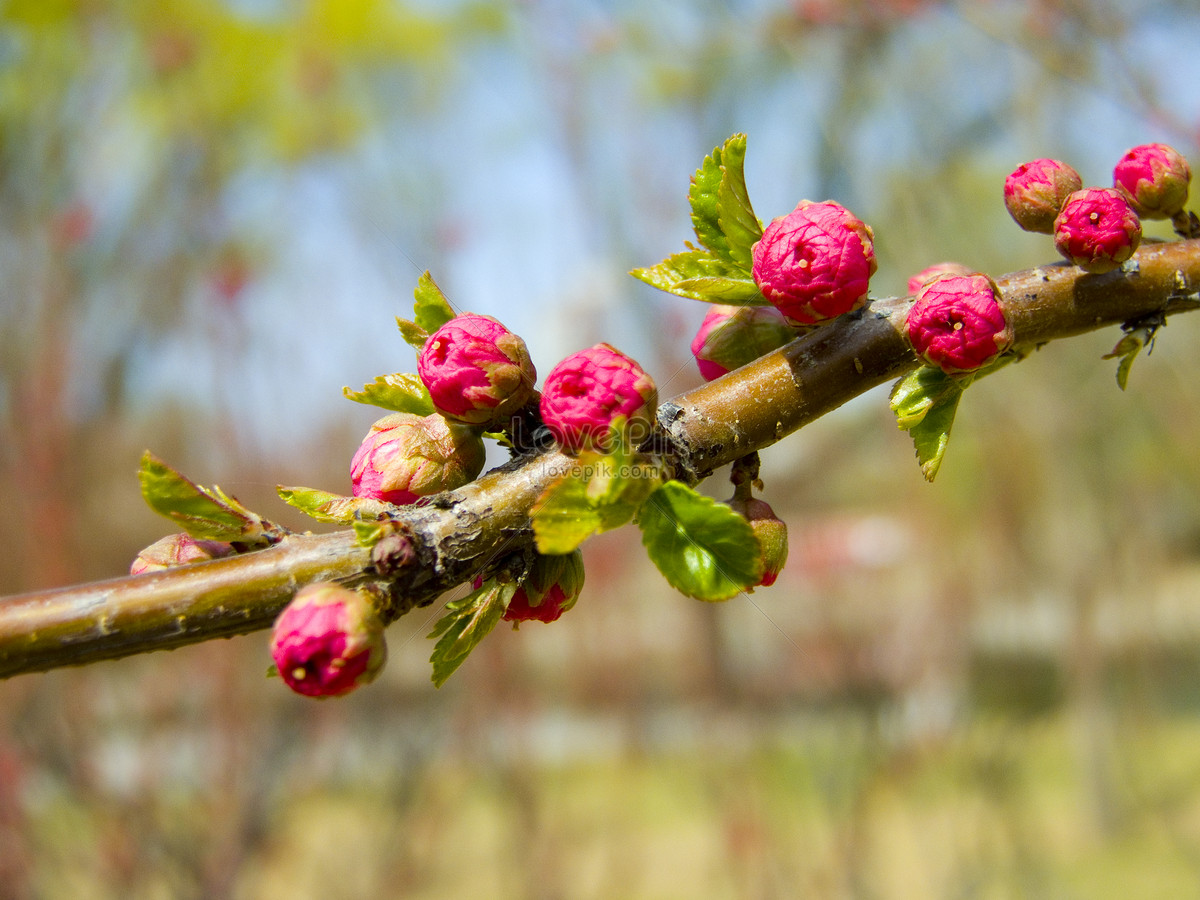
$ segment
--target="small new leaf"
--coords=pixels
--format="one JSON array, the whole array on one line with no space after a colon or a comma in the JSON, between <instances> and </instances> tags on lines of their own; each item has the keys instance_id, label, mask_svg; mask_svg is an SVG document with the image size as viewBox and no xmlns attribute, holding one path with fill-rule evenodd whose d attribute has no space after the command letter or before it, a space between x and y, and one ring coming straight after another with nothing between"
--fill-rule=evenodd
<instances>
[{"instance_id":1,"label":"small new leaf","mask_svg":"<svg viewBox=\"0 0 1200 900\"><path fill-rule=\"evenodd\" d=\"M414 324L428 335L434 332L456 315L448 300L438 285L434 282L429 271L425 271L421 276L414 292Z\"/></svg>"},{"instance_id":2,"label":"small new leaf","mask_svg":"<svg viewBox=\"0 0 1200 900\"><path fill-rule=\"evenodd\" d=\"M750 204L744 177L744 163L747 141L745 134L735 134L703 161L692 178L689 194L692 211L692 222L698 240L718 258L733 264L748 274L751 264L751 246L762 236L762 227Z\"/></svg>"},{"instance_id":3,"label":"small new leaf","mask_svg":"<svg viewBox=\"0 0 1200 900\"><path fill-rule=\"evenodd\" d=\"M432 672L431 679L436 687L441 687L485 636L492 630L501 619L517 589L517 584L489 581L462 599L447 604L447 613L438 622L428 637L437 641L431 656Z\"/></svg>"},{"instance_id":4,"label":"small new leaf","mask_svg":"<svg viewBox=\"0 0 1200 900\"><path fill-rule=\"evenodd\" d=\"M205 488L194 483L147 450L140 461L139 480L143 497L153 510L175 522L194 538L251 544L266 544L266 531L274 527L216 486Z\"/></svg>"},{"instance_id":5,"label":"small new leaf","mask_svg":"<svg viewBox=\"0 0 1200 900\"><path fill-rule=\"evenodd\" d=\"M575 460L571 468L545 490L533 506L530 513L538 551L544 555L559 555L573 552L590 536L625 525L634 517L645 498L660 484L660 477L655 467L636 461L636 456L619 444L612 454L583 453Z\"/></svg>"},{"instance_id":6,"label":"small new leaf","mask_svg":"<svg viewBox=\"0 0 1200 900\"><path fill-rule=\"evenodd\" d=\"M277 485L277 493L284 502L302 511L317 521L347 525L360 520L373 521L386 517L391 509L390 505L377 499L338 495L333 493L306 487L290 487Z\"/></svg>"},{"instance_id":7,"label":"small new leaf","mask_svg":"<svg viewBox=\"0 0 1200 900\"><path fill-rule=\"evenodd\" d=\"M685 595L705 601L726 601L762 578L762 561L758 542L749 523L729 507L703 495L681 483L672 481L662 484L645 500L639 515L643 543L650 558L671 585Z\"/></svg>"},{"instance_id":8,"label":"small new leaf","mask_svg":"<svg viewBox=\"0 0 1200 900\"><path fill-rule=\"evenodd\" d=\"M410 413L422 416L431 415L435 410L428 391L417 375L409 373L397 373L377 377L373 382L365 385L361 391L354 391L347 387L342 388L346 399L392 411Z\"/></svg>"},{"instance_id":9,"label":"small new leaf","mask_svg":"<svg viewBox=\"0 0 1200 900\"><path fill-rule=\"evenodd\" d=\"M630 271L632 276L652 286L675 295L706 302L742 305L766 305L767 301L750 278L748 272L718 258L708 251L691 248L686 251L671 255L654 266Z\"/></svg>"},{"instance_id":10,"label":"small new leaf","mask_svg":"<svg viewBox=\"0 0 1200 900\"><path fill-rule=\"evenodd\" d=\"M413 322L397 317L396 321L403 339L419 353L420 353L429 337L429 333L417 325Z\"/></svg>"},{"instance_id":11,"label":"small new leaf","mask_svg":"<svg viewBox=\"0 0 1200 900\"><path fill-rule=\"evenodd\" d=\"M943 460L950 433L961 397L969 380L951 377L935 367L921 367L898 381L891 394L890 403L900 428L908 431L912 438L920 466L926 480L933 482Z\"/></svg>"},{"instance_id":12,"label":"small new leaf","mask_svg":"<svg viewBox=\"0 0 1200 900\"><path fill-rule=\"evenodd\" d=\"M1103 356L1104 359L1120 358L1116 375L1119 388L1124 391L1133 362L1144 347L1148 353L1152 352L1156 333L1166 322L1166 317L1159 312L1143 318L1123 324L1124 335L1111 352Z\"/></svg>"}]
</instances>

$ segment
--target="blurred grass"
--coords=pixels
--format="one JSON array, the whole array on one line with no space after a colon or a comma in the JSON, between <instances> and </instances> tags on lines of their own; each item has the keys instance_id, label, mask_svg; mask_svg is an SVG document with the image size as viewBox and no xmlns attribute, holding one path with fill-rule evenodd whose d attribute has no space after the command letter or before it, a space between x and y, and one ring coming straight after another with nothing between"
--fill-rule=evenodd
<instances>
[{"instance_id":1,"label":"blurred grass","mask_svg":"<svg viewBox=\"0 0 1200 900\"><path fill-rule=\"evenodd\" d=\"M270 836L230 877L231 895L246 900L402 896L407 898L518 897L609 898L874 897L901 900L944 897L1175 898L1195 895L1200 886L1200 721L1176 716L1150 719L1120 733L1112 751L1127 778L1118 817L1105 829L1087 814L1089 787L1077 760L1076 722L1066 712L1019 723L998 715L981 716L946 741L897 748L864 717L843 712L778 720L773 740L740 748L698 746L557 764L529 760L479 768L448 759L429 765L411 791L405 773L384 784L295 785L271 805L263 824ZM117 884L101 858L113 852L109 825L96 807L60 797L40 805L31 820L30 839L39 845L33 880L41 897L148 897L189 895L168 853L151 874ZM159 825L184 846L207 801L157 797Z\"/></svg>"}]
</instances>

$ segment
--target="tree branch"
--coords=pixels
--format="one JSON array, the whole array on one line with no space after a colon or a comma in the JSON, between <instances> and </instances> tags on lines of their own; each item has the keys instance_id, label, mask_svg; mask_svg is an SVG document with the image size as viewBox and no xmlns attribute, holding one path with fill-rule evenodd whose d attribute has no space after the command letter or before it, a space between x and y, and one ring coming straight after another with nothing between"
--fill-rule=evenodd
<instances>
[{"instance_id":1,"label":"tree branch","mask_svg":"<svg viewBox=\"0 0 1200 900\"><path fill-rule=\"evenodd\" d=\"M353 531L289 536L265 550L148 574L0 599L0 677L163 649L266 628L298 588L313 581L337 580L352 584L386 579L391 585L391 618L433 602L439 594L516 554L529 554L533 540L527 513L535 500L573 461L556 450L512 461L459 490L435 496L427 506L406 508L396 516L396 533L371 549L357 545ZM692 483L740 457L766 447L867 390L911 371L918 363L902 331L909 298L875 300L862 311L815 330L747 366L662 404L655 448L669 474ZM1018 350L1158 313L1200 309L1200 240L1144 245L1123 269L1095 277L1063 263L1019 272L997 279Z\"/></svg>"}]
</instances>

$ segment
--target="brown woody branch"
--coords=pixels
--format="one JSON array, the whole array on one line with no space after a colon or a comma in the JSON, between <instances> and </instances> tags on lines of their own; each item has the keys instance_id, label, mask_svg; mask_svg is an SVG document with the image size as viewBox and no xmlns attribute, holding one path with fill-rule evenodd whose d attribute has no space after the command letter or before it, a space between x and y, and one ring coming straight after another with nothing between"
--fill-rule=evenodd
<instances>
[{"instance_id":1,"label":"brown woody branch","mask_svg":"<svg viewBox=\"0 0 1200 900\"><path fill-rule=\"evenodd\" d=\"M163 649L266 628L299 587L320 580L388 582L392 617L433 602L438 595L513 554L529 554L533 543L527 510L571 461L556 450L512 461L462 489L437 496L429 505L402 511L395 535L370 550L357 545L353 531L288 536L268 549L155 573L0 599L0 677ZM914 369L918 363L902 332L909 298L876 300L863 310L807 334L739 370L667 402L659 410L660 433L654 445L668 473L694 483L721 466L770 445L858 395ZM1095 277L1063 263L1016 273L997 279L1018 349L1157 314L1200 309L1200 240L1145 245L1122 270Z\"/></svg>"}]
</instances>

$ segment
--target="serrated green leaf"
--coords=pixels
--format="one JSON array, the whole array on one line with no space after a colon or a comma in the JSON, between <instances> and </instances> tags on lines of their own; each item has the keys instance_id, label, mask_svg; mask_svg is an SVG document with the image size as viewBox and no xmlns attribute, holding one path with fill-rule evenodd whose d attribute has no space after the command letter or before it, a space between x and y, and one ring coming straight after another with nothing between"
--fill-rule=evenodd
<instances>
[{"instance_id":1,"label":"serrated green leaf","mask_svg":"<svg viewBox=\"0 0 1200 900\"><path fill-rule=\"evenodd\" d=\"M436 687L441 687L480 642L500 621L517 588L516 584L488 582L463 599L447 604L448 613L440 619L428 637L437 641L430 659L432 666L431 679Z\"/></svg>"},{"instance_id":2,"label":"serrated green leaf","mask_svg":"<svg viewBox=\"0 0 1200 900\"><path fill-rule=\"evenodd\" d=\"M672 292L683 293L708 302L738 305L761 305L766 302L759 289L752 279L747 278L743 279L718 276L705 276L679 281L674 286Z\"/></svg>"},{"instance_id":3,"label":"serrated green leaf","mask_svg":"<svg viewBox=\"0 0 1200 900\"><path fill-rule=\"evenodd\" d=\"M898 426L910 433L925 480L933 481L942 463L959 403L969 379L955 378L934 367L922 367L901 379L892 390L891 407L897 418Z\"/></svg>"},{"instance_id":4,"label":"serrated green leaf","mask_svg":"<svg viewBox=\"0 0 1200 900\"><path fill-rule=\"evenodd\" d=\"M215 485L211 489L200 487L148 451L142 457L139 470L139 480L143 497L152 509L177 523L193 538L253 544L266 542L265 534L270 524Z\"/></svg>"},{"instance_id":5,"label":"serrated green leaf","mask_svg":"<svg viewBox=\"0 0 1200 900\"><path fill-rule=\"evenodd\" d=\"M700 494L682 483L672 481L661 485L643 503L639 516L639 525L648 555L671 585L685 595L705 601L727 600L762 578L762 561L758 542L748 522L727 506Z\"/></svg>"},{"instance_id":6,"label":"serrated green leaf","mask_svg":"<svg viewBox=\"0 0 1200 900\"><path fill-rule=\"evenodd\" d=\"M434 281L428 270L421 275L414 293L414 324L428 334L432 334L444 324L454 318L456 314L443 292Z\"/></svg>"},{"instance_id":7,"label":"serrated green leaf","mask_svg":"<svg viewBox=\"0 0 1200 900\"><path fill-rule=\"evenodd\" d=\"M723 174L721 165L724 147L716 147L710 155L705 157L691 179L689 190L692 223L698 242L719 258L731 260L729 245L720 223L718 196Z\"/></svg>"},{"instance_id":8,"label":"serrated green leaf","mask_svg":"<svg viewBox=\"0 0 1200 900\"><path fill-rule=\"evenodd\" d=\"M766 305L767 301L756 288L751 293L748 288L739 286L735 294L744 295L744 299L732 300L727 298L730 286L724 282L741 282L747 280L747 274L739 268L713 256L710 252L693 248L670 256L651 267L635 269L630 272L632 276L661 290L691 299L717 303L735 303L739 305ZM700 282L692 288L687 287L689 282ZM719 287L723 289L709 293Z\"/></svg>"},{"instance_id":9,"label":"serrated green leaf","mask_svg":"<svg viewBox=\"0 0 1200 900\"><path fill-rule=\"evenodd\" d=\"M618 448L611 454L584 453L574 460L571 468L545 490L533 506L530 513L538 551L545 555L558 555L572 552L590 536L625 525L634 517L644 500L659 484L660 476L654 467L636 461L636 457L618 443Z\"/></svg>"},{"instance_id":10,"label":"serrated green leaf","mask_svg":"<svg viewBox=\"0 0 1200 900\"><path fill-rule=\"evenodd\" d=\"M396 321L403 339L419 353L423 348L429 336L428 332L421 328L413 322L397 317Z\"/></svg>"},{"instance_id":11,"label":"serrated green leaf","mask_svg":"<svg viewBox=\"0 0 1200 900\"><path fill-rule=\"evenodd\" d=\"M371 383L365 385L361 391L353 391L348 387L343 387L343 393L346 398L357 402L397 412L403 412L423 416L431 415L435 410L428 391L417 375L409 373L396 373L388 375L379 376Z\"/></svg>"},{"instance_id":12,"label":"serrated green leaf","mask_svg":"<svg viewBox=\"0 0 1200 900\"><path fill-rule=\"evenodd\" d=\"M751 246L762 236L762 227L750 204L744 177L744 163L747 140L745 134L735 134L703 161L692 178L689 193L692 210L692 222L698 241L718 258L736 266L748 275L751 264Z\"/></svg>"},{"instance_id":13,"label":"serrated green leaf","mask_svg":"<svg viewBox=\"0 0 1200 900\"><path fill-rule=\"evenodd\" d=\"M962 393L963 381L946 374L936 367L922 366L900 379L893 388L890 397L891 408L901 429L908 430L920 423L935 404Z\"/></svg>"},{"instance_id":14,"label":"serrated green leaf","mask_svg":"<svg viewBox=\"0 0 1200 900\"><path fill-rule=\"evenodd\" d=\"M357 520L375 520L387 515L390 510L390 505L376 499L346 496L307 487L292 487L277 485L277 493L284 502L302 511L317 521L341 524L349 524Z\"/></svg>"},{"instance_id":15,"label":"serrated green leaf","mask_svg":"<svg viewBox=\"0 0 1200 900\"><path fill-rule=\"evenodd\" d=\"M744 176L744 161L746 153L746 135L737 133L724 144L721 167L722 175L718 188L717 204L718 224L724 235L728 248L729 258L748 272L752 264L752 245L762 237L763 228L750 203Z\"/></svg>"}]
</instances>

